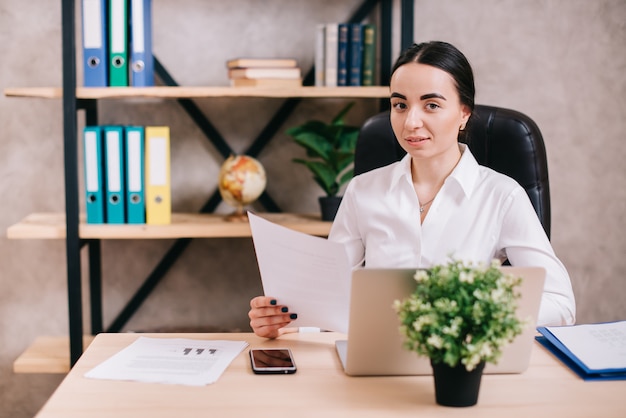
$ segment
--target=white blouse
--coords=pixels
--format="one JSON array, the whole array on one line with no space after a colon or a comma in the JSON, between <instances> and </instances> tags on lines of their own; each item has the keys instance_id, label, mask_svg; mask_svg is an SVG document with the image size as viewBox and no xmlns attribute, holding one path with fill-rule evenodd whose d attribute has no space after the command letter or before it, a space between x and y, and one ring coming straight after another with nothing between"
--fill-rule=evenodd
<instances>
[{"instance_id":1,"label":"white blouse","mask_svg":"<svg viewBox=\"0 0 626 418\"><path fill-rule=\"evenodd\" d=\"M401 161L354 177L348 186L330 232L328 239L346 244L348 256L353 267L368 267L427 268L433 265L447 263L451 258L468 261L489 263L493 258L506 259L514 266L541 266L548 270L538 320L540 326L573 324L575 320L575 301L569 276L564 266L556 256L534 209L524 189L514 180L489 168L479 165L467 147L460 143L462 157L431 204L423 223L420 223L419 201L412 185L410 156L406 155Z\"/></svg>"}]
</instances>

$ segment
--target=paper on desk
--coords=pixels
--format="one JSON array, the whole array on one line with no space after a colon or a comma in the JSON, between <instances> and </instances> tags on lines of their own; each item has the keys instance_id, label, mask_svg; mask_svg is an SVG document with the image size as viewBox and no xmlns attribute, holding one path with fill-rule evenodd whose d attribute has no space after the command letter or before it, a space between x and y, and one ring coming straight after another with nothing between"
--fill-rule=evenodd
<instances>
[{"instance_id":1,"label":"paper on desk","mask_svg":"<svg viewBox=\"0 0 626 418\"><path fill-rule=\"evenodd\" d=\"M241 353L248 343L244 341L236 341L202 340L175 338L157 338L139 337L136 341L110 358L89 371L84 375L89 378L115 380L124 380L159 383L201 386L216 382L224 371L237 355Z\"/></svg>"},{"instance_id":2,"label":"paper on desk","mask_svg":"<svg viewBox=\"0 0 626 418\"><path fill-rule=\"evenodd\" d=\"M292 313L297 313L298 317L290 326L309 327L318 327L325 330L347 333L348 326L351 270L344 246L326 239L298 232L273 223L251 213L247 213L265 295L275 297L280 305L286 305Z\"/></svg>"},{"instance_id":3,"label":"paper on desk","mask_svg":"<svg viewBox=\"0 0 626 418\"><path fill-rule=\"evenodd\" d=\"M626 320L616 322L567 326L545 327L583 363L588 369L600 371L605 370L626 370Z\"/></svg>"}]
</instances>

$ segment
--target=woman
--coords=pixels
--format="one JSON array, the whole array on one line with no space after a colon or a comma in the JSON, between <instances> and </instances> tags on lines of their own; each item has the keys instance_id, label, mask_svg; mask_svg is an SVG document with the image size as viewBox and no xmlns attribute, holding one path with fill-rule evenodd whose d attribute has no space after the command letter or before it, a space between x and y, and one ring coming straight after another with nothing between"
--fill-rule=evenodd
<instances>
[{"instance_id":1,"label":"woman","mask_svg":"<svg viewBox=\"0 0 626 418\"><path fill-rule=\"evenodd\" d=\"M443 41L411 45L399 58L393 67L390 81L391 123L396 138L407 154L401 161L357 176L348 185L329 236L330 240L344 243L353 266L424 268L456 259L489 263L493 258L508 259L513 266L541 266L546 268L547 274L538 320L539 325L573 324L575 320L575 301L568 273L556 256L524 189L512 179L478 164L467 146L457 141L471 120L475 93L472 69L464 55L453 46ZM274 338L287 331L286 327L296 315L270 297L257 297L252 300L249 314L251 327L257 335Z\"/></svg>"}]
</instances>

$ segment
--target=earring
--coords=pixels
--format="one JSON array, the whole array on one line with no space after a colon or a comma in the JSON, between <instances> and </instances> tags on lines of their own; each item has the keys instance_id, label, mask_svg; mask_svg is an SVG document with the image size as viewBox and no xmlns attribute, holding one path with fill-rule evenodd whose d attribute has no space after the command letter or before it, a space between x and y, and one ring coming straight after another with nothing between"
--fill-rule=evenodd
<instances>
[{"instance_id":1,"label":"earring","mask_svg":"<svg viewBox=\"0 0 626 418\"><path fill-rule=\"evenodd\" d=\"M459 129L459 131L464 131L465 127L465 124L462 124Z\"/></svg>"}]
</instances>

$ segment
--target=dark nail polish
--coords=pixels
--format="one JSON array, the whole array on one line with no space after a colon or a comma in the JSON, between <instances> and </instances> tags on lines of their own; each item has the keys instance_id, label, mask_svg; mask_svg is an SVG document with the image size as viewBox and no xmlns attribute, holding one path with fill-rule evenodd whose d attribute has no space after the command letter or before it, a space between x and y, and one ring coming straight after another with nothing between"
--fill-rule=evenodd
<instances>
[{"instance_id":1,"label":"dark nail polish","mask_svg":"<svg viewBox=\"0 0 626 418\"><path fill-rule=\"evenodd\" d=\"M296 318L297 320L297 314L294 313L290 315L290 318L295 320Z\"/></svg>"},{"instance_id":2,"label":"dark nail polish","mask_svg":"<svg viewBox=\"0 0 626 418\"><path fill-rule=\"evenodd\" d=\"M270 302L271 305L276 305L277 303L278 302L274 299L273 298Z\"/></svg>"},{"instance_id":3,"label":"dark nail polish","mask_svg":"<svg viewBox=\"0 0 626 418\"><path fill-rule=\"evenodd\" d=\"M287 311L288 313L288 309L287 307L283 307L282 306L281 311L286 313Z\"/></svg>"}]
</instances>

